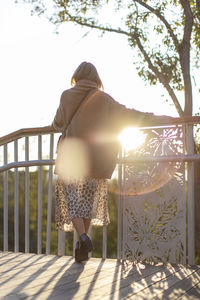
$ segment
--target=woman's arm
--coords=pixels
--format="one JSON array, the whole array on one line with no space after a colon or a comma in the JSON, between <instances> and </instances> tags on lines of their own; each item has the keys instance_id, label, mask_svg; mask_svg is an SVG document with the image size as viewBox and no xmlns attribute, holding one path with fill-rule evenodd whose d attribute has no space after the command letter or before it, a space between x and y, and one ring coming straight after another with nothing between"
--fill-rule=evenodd
<instances>
[{"instance_id":1,"label":"woman's arm","mask_svg":"<svg viewBox=\"0 0 200 300\"><path fill-rule=\"evenodd\" d=\"M142 112L134 109L130 109L112 99L110 103L111 103L111 107L110 112L111 110L111 115L113 115L114 121L115 126L121 129L128 126L142 126L144 127L146 126L167 125L172 123L174 119L173 117L165 116L155 115L152 113Z\"/></svg>"},{"instance_id":2,"label":"woman's arm","mask_svg":"<svg viewBox=\"0 0 200 300\"><path fill-rule=\"evenodd\" d=\"M64 109L63 105L63 94L61 95L60 104L57 110L56 114L52 123L52 125L56 130L63 131L63 130L65 127Z\"/></svg>"}]
</instances>

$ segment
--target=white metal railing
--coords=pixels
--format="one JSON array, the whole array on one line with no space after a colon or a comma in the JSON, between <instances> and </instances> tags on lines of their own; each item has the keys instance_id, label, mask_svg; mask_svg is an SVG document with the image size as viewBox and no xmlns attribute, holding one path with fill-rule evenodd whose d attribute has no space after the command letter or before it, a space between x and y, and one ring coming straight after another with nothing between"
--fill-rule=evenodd
<instances>
[{"instance_id":1,"label":"white metal railing","mask_svg":"<svg viewBox=\"0 0 200 300\"><path fill-rule=\"evenodd\" d=\"M29 252L29 242L30 238L29 233L29 185L30 185L29 178L29 167L34 166L38 166L38 209L37 232L37 236L38 240L37 245L37 252L38 254L42 252L42 166L49 166L48 202L47 232L46 239L46 253L50 254L50 237L51 221L52 199L52 186L53 170L52 170L54 162L53 158L54 134L51 127L43 127L45 128L23 129L8 135L0 140L0 146L2 146L4 150L3 157L3 165L0 171L4 173L4 236L4 240L3 247L4 251L8 251L8 170L15 168L14 169L14 232L14 251L19 251L19 183L18 168L25 167L25 252ZM29 160L29 136L38 135L38 160ZM50 138L49 159L45 160L42 160L42 134L46 134L50 134ZM25 138L24 147L25 147L25 161L18 161L18 141L23 137ZM14 143L14 162L8 163L8 144L11 144Z\"/></svg>"},{"instance_id":2,"label":"white metal railing","mask_svg":"<svg viewBox=\"0 0 200 300\"><path fill-rule=\"evenodd\" d=\"M0 138L0 148L3 147L3 155L2 164L0 167L0 173L4 173L4 193L3 197L4 207L3 236L4 236L3 245L3 250L8 252L8 171L14 168L14 251L19 252L19 175L18 168L25 168L25 252L29 252L29 241L30 243L29 228L29 214L30 210L29 205L29 197L30 179L29 168L33 166L38 168L38 197L37 202L38 206L37 219L37 252L38 254L42 253L42 170L42 166L49 166L48 177L48 197L47 218L46 241L46 254L50 254L51 232L52 198L53 168L55 161L55 156L54 146L57 141L57 132L50 126L46 126L48 127L24 129L14 132L4 137ZM118 167L118 183L119 189L118 212L118 232L117 255L118 260L122 258L122 186L122 167L123 163L138 161L140 160L148 162L155 161L180 161L189 162L190 168L191 168L188 180L192 181L192 170L194 161L200 161L200 155L194 155L189 141L188 144L188 151L186 155L169 156L130 158L126 158L121 155L119 156ZM188 255L190 263L194 262L194 198L192 195L192 202L188 209L188 222L190 223L188 237L188 243L191 247L187 250L190 252ZM200 123L200 117L192 117L194 118L174 119L173 124L185 124L189 128L191 124ZM30 160L30 137L34 136L37 137L37 159ZM65 251L65 234L66 233L59 231L58 238L58 255L64 255ZM42 144L43 136L50 136L49 150L48 159L43 159L43 153ZM103 226L103 237L102 258L107 258L107 227ZM25 158L24 160L19 160L19 140L25 138L24 146ZM9 162L8 155L8 145L14 143L14 161ZM188 193L193 194L193 181L188 186ZM168 123L165 120L165 124L156 124L159 125L167 125L172 124L171 118ZM76 236L74 234L74 241L76 240Z\"/></svg>"},{"instance_id":3,"label":"white metal railing","mask_svg":"<svg viewBox=\"0 0 200 300\"><path fill-rule=\"evenodd\" d=\"M52 197L53 170L53 166L55 163L55 156L54 146L58 139L53 140L57 132L49 126L41 128L37 128L23 129L15 132L4 137L0 138L0 147L3 147L4 151L3 158L3 164L0 168L0 173L4 173L4 218L3 235L4 237L3 250L8 252L8 222L9 224L8 215L8 171L14 168L14 179L15 177L14 188L14 251L19 252L19 190L18 192L19 184L18 168L25 168L25 253L29 252L29 244L30 238L29 234L30 230L29 225L29 215L30 211L29 204L29 191L30 187L29 176L29 167L38 167L38 195L37 204L38 208L37 219L37 252L38 254L42 253L42 166L49 166L48 191L47 223L46 234L46 254L50 254L51 234ZM30 147L29 138L31 136L36 136L38 140L37 159L34 160L30 160L29 153L29 145ZM49 159L42 159L42 137L50 134ZM58 255L64 255L65 251L65 233L59 230L58 235ZM25 138L24 147L25 159L21 161L18 160L18 141L23 138ZM103 241L102 258L107 258L107 227L103 225ZM14 162L8 162L8 144L12 143L14 143ZM74 246L77 239L76 233L74 233Z\"/></svg>"}]
</instances>

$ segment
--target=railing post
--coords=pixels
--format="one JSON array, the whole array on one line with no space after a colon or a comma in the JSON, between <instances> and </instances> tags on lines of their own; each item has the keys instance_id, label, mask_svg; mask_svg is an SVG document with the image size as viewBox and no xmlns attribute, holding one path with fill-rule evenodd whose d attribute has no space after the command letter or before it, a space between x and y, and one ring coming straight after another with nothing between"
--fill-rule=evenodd
<instances>
[{"instance_id":1,"label":"railing post","mask_svg":"<svg viewBox=\"0 0 200 300\"><path fill-rule=\"evenodd\" d=\"M26 167L25 170L25 253L29 253L29 167ZM25 137L25 160L28 161L29 161L29 137Z\"/></svg>"},{"instance_id":2,"label":"railing post","mask_svg":"<svg viewBox=\"0 0 200 300\"><path fill-rule=\"evenodd\" d=\"M38 168L38 209L37 226L37 253L40 254L42 253L42 168L40 165ZM42 158L42 137L40 134L38 137L38 160L41 160Z\"/></svg>"},{"instance_id":3,"label":"railing post","mask_svg":"<svg viewBox=\"0 0 200 300\"><path fill-rule=\"evenodd\" d=\"M47 217L47 227L46 244L46 254L50 254L51 233L51 224L52 206L52 191L53 173L53 169L52 165L50 166L49 167L49 175L48 192L48 200ZM54 134L51 134L50 137L50 159L53 159L53 154L54 138Z\"/></svg>"},{"instance_id":4,"label":"railing post","mask_svg":"<svg viewBox=\"0 0 200 300\"><path fill-rule=\"evenodd\" d=\"M93 226L91 225L89 226L88 235L91 240L92 240L93 228ZM89 258L93 257L92 256L92 252L89 252L88 255ZM79 240L78 234L75 236L77 236L77 240Z\"/></svg>"},{"instance_id":5,"label":"railing post","mask_svg":"<svg viewBox=\"0 0 200 300\"><path fill-rule=\"evenodd\" d=\"M18 168L16 168L14 172L15 172L15 179L14 196L14 250L15 252L19 252L19 179ZM14 158L15 162L18 162L18 140L15 140L14 143Z\"/></svg>"},{"instance_id":6,"label":"railing post","mask_svg":"<svg viewBox=\"0 0 200 300\"><path fill-rule=\"evenodd\" d=\"M75 258L75 250L76 244L79 239L79 237L77 232L74 227L73 241L73 255Z\"/></svg>"},{"instance_id":7,"label":"railing post","mask_svg":"<svg viewBox=\"0 0 200 300\"><path fill-rule=\"evenodd\" d=\"M105 259L107 258L107 225L103 225L103 245L102 258Z\"/></svg>"},{"instance_id":8,"label":"railing post","mask_svg":"<svg viewBox=\"0 0 200 300\"><path fill-rule=\"evenodd\" d=\"M58 232L58 256L61 256L65 255L65 234L67 234L63 231L59 229Z\"/></svg>"},{"instance_id":9,"label":"railing post","mask_svg":"<svg viewBox=\"0 0 200 300\"><path fill-rule=\"evenodd\" d=\"M188 263L191 264L195 264L195 209L194 188L194 163L192 162L188 162L187 165L187 211L188 221L187 219L188 227L187 225L188 231ZM189 124L187 125L186 126L186 148L187 154L194 154L194 144L193 129L193 125Z\"/></svg>"},{"instance_id":10,"label":"railing post","mask_svg":"<svg viewBox=\"0 0 200 300\"><path fill-rule=\"evenodd\" d=\"M4 251L8 251L8 171L5 171L4 174ZM4 147L4 165L8 164L7 163L7 144L5 144Z\"/></svg>"},{"instance_id":11,"label":"railing post","mask_svg":"<svg viewBox=\"0 0 200 300\"><path fill-rule=\"evenodd\" d=\"M122 257L122 148L120 148L119 156L118 173L118 193L119 191L118 200L118 221L117 242L117 258L119 261Z\"/></svg>"}]
</instances>

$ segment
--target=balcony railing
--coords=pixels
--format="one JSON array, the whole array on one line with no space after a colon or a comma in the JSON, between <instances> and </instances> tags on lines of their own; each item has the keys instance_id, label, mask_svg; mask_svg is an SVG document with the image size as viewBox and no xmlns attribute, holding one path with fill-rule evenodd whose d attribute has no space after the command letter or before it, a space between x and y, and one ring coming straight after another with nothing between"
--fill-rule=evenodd
<instances>
[{"instance_id":1,"label":"balcony railing","mask_svg":"<svg viewBox=\"0 0 200 300\"><path fill-rule=\"evenodd\" d=\"M0 174L3 173L3 251L8 251L8 228L9 224L8 211L9 194L8 181L8 173L11 169L14 173L14 251L19 252L19 168L24 168L25 176L25 247L24 252L28 253L30 249L30 211L29 200L30 196L29 192L30 188L30 168L34 167L38 169L37 210L37 254L42 253L42 166L48 166L48 199L47 216L46 239L46 254L50 254L51 238L51 233L52 199L53 193L52 186L54 177L53 170L53 166L55 162L55 147L59 134L52 127L48 126L47 127L22 129L0 138L0 154L2 161L0 168ZM157 151L145 153L143 148L139 156L137 152L135 156L123 151L119 157L118 164L118 233L117 252L117 259L128 258L127 253L126 245L127 237L131 234L127 231L130 224L126 225L126 212L130 207L126 205L131 199L137 203L137 196L140 202L144 193L135 192L130 195L126 190L129 179L129 170L133 177L132 181L135 180L135 174L136 170L132 170L133 166L143 163L159 167L161 171L163 166L167 163L180 167L177 163L184 164L183 176L186 183L186 194L183 206L187 203L187 208L183 215L186 224L184 228L188 228L184 242L184 260L194 264L194 162L200 161L200 155L194 154L193 135L193 125L200 123L200 117L191 117L193 118L174 119L173 124L171 120L162 124L157 124L153 127L145 128L140 129L150 135L153 133L163 137L163 130L173 132L178 129L181 133L180 141L176 145L180 151L167 153ZM65 255L65 233L59 230L58 239L58 255ZM103 235L102 258L107 258L107 227L103 226ZM176 135L173 135L173 141L169 148L175 145ZM160 186L149 192L153 193L159 190ZM76 234L74 234L74 243L76 240ZM158 221L156 226L160 226ZM149 202L146 200L145 205ZM144 174L143 170L140 174ZM154 137L153 142L156 142ZM134 186L135 189L139 188Z\"/></svg>"}]
</instances>

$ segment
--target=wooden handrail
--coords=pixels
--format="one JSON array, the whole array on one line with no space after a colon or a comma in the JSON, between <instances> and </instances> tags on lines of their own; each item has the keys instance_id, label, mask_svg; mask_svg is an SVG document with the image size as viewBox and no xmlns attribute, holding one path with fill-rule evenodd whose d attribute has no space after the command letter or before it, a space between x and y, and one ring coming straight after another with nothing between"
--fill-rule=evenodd
<instances>
[{"instance_id":1,"label":"wooden handrail","mask_svg":"<svg viewBox=\"0 0 200 300\"><path fill-rule=\"evenodd\" d=\"M13 141L19 138L32 135L46 134L60 132L52 128L54 127L50 125L50 126L41 127L29 128L24 128L13 132L0 138L0 146ZM149 123L150 124L145 124L145 128L147 126L163 126L187 124L195 124L200 123L200 116L187 117L179 118L173 118L169 117L169 118L163 116L163 120L162 121L162 117Z\"/></svg>"},{"instance_id":2,"label":"wooden handrail","mask_svg":"<svg viewBox=\"0 0 200 300\"><path fill-rule=\"evenodd\" d=\"M6 165L0 167L0 173L3 172L7 171L11 169L24 167L39 166L48 166L53 165L55 164L55 160L50 160L44 159L46 160L38 160L22 161L9 163Z\"/></svg>"},{"instance_id":3,"label":"wooden handrail","mask_svg":"<svg viewBox=\"0 0 200 300\"><path fill-rule=\"evenodd\" d=\"M27 136L35 135L46 134L59 132L52 127L54 126L46 126L44 127L26 128L21 129L13 132L9 134L2 137L0 137L0 146L13 141L19 138L21 138Z\"/></svg>"}]
</instances>

